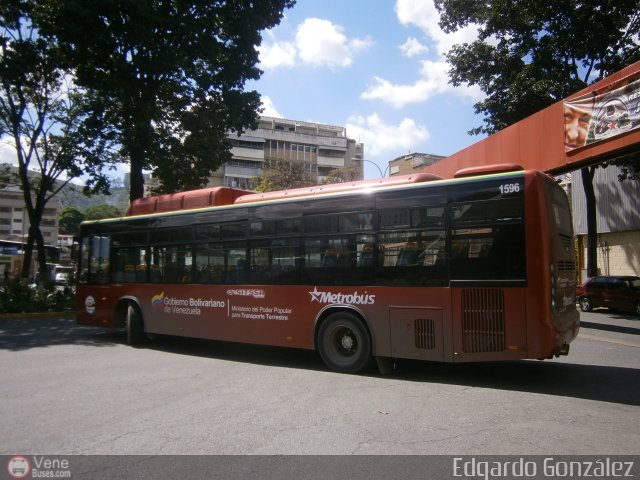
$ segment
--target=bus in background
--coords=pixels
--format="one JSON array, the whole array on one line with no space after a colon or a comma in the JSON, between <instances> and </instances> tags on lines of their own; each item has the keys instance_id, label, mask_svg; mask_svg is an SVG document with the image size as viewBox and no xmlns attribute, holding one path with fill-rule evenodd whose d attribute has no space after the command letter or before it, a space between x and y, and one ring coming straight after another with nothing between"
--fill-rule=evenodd
<instances>
[{"instance_id":1,"label":"bus in background","mask_svg":"<svg viewBox=\"0 0 640 480\"><path fill-rule=\"evenodd\" d=\"M254 193L222 187L147 198L134 202L125 217L82 223L77 291L79 324L125 328L129 344L144 343L148 333L317 350L328 368L341 372L359 372L374 358L383 371L396 359L402 358L446 362L466 362L548 358L569 353L569 344L578 334L579 318L575 303L575 255L572 242L572 222L566 194L550 176L509 164L460 171L453 180L421 174L265 193Z\"/></svg>"}]
</instances>

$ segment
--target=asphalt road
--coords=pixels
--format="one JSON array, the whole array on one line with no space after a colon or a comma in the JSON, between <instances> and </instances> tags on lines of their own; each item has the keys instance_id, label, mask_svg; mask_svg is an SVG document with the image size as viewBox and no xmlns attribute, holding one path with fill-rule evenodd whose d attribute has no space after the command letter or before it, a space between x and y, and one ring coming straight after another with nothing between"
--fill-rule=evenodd
<instances>
[{"instance_id":1,"label":"asphalt road","mask_svg":"<svg viewBox=\"0 0 640 480\"><path fill-rule=\"evenodd\" d=\"M568 356L553 360L456 365L403 361L392 375L381 376L373 370L363 375L340 375L327 370L315 352L175 338L159 338L148 348L128 348L123 333L76 326L73 321L56 318L0 321L0 454L118 455L207 454L412 455L451 454L574 455L640 454L640 318L601 311L582 315L583 327Z\"/></svg>"}]
</instances>

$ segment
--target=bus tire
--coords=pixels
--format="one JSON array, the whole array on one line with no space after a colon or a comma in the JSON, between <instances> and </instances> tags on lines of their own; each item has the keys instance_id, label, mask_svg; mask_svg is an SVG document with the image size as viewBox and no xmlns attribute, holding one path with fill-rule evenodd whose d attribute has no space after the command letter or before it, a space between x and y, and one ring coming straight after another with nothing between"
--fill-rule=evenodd
<instances>
[{"instance_id":1,"label":"bus tire","mask_svg":"<svg viewBox=\"0 0 640 480\"><path fill-rule=\"evenodd\" d=\"M331 315L322 323L318 331L317 342L320 355L325 364L334 371L345 373L356 373L365 368L371 359L371 340L367 329L361 320L354 315L346 312L339 312Z\"/></svg>"},{"instance_id":2,"label":"bus tire","mask_svg":"<svg viewBox=\"0 0 640 480\"><path fill-rule=\"evenodd\" d=\"M132 346L141 345L145 342L146 338L144 331L143 319L139 307L133 303L129 303L127 310L126 320L127 344Z\"/></svg>"},{"instance_id":3,"label":"bus tire","mask_svg":"<svg viewBox=\"0 0 640 480\"><path fill-rule=\"evenodd\" d=\"M592 306L591 300L587 297L581 297L579 300L580 309L585 312L587 312L591 311L593 307Z\"/></svg>"},{"instance_id":4,"label":"bus tire","mask_svg":"<svg viewBox=\"0 0 640 480\"><path fill-rule=\"evenodd\" d=\"M640 301L636 301L635 305L634 306L634 310L636 315L640 315Z\"/></svg>"}]
</instances>

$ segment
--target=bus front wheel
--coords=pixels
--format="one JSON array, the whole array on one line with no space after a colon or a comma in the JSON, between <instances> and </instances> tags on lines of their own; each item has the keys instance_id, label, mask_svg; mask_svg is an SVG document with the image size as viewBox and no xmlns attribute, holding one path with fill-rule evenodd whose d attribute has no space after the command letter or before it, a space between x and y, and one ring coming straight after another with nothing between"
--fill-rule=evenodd
<instances>
[{"instance_id":1,"label":"bus front wheel","mask_svg":"<svg viewBox=\"0 0 640 480\"><path fill-rule=\"evenodd\" d=\"M144 344L145 336L142 315L137 305L130 303L127 308L126 324L127 338L127 343L132 346Z\"/></svg>"},{"instance_id":2,"label":"bus front wheel","mask_svg":"<svg viewBox=\"0 0 640 480\"><path fill-rule=\"evenodd\" d=\"M330 315L320 326L317 343L320 355L326 365L334 371L346 373L356 373L364 369L371 359L371 342L369 334L362 321L351 313L341 312Z\"/></svg>"}]
</instances>

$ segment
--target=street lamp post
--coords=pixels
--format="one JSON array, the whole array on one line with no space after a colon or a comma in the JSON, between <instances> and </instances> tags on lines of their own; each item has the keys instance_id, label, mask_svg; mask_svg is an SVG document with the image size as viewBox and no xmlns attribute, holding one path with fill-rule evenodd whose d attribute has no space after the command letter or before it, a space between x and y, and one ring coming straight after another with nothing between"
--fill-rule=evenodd
<instances>
[{"instance_id":1,"label":"street lamp post","mask_svg":"<svg viewBox=\"0 0 640 480\"><path fill-rule=\"evenodd\" d=\"M352 161L357 161L370 163L374 165L377 168L381 178L385 178L389 168L388 164L384 171L383 173L383 171L378 164L372 161L364 159L357 158L353 158Z\"/></svg>"}]
</instances>

